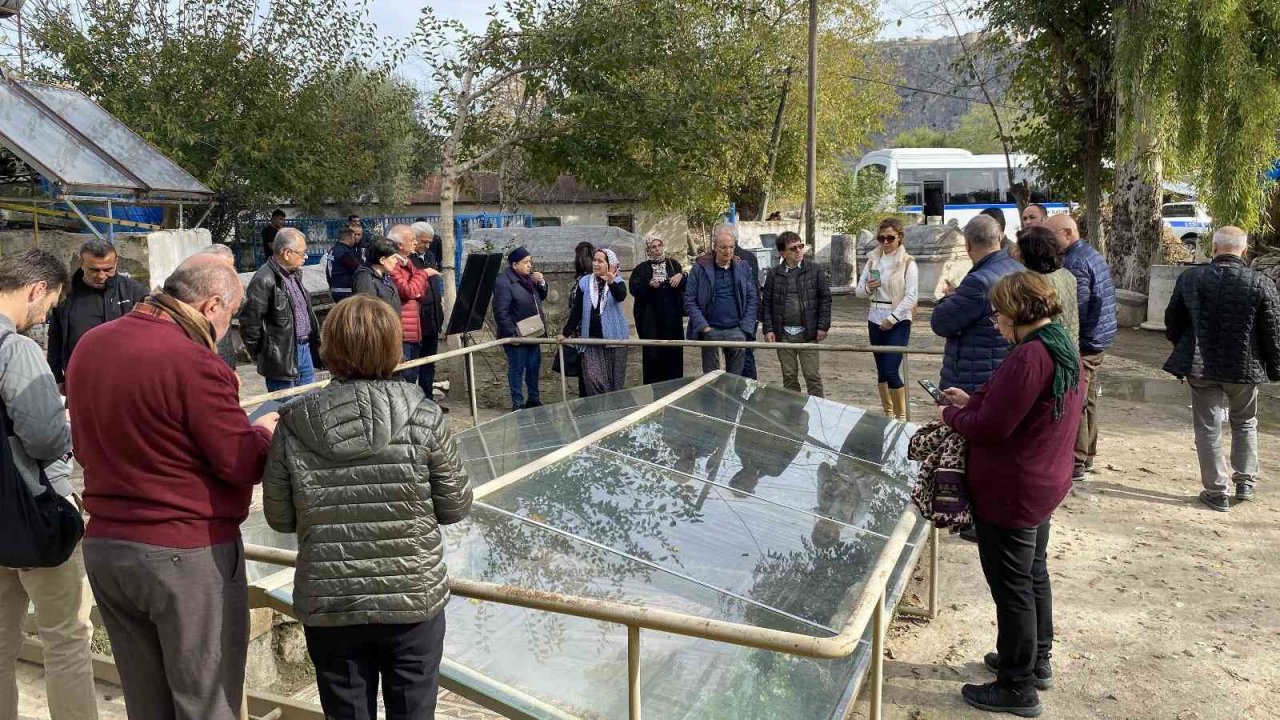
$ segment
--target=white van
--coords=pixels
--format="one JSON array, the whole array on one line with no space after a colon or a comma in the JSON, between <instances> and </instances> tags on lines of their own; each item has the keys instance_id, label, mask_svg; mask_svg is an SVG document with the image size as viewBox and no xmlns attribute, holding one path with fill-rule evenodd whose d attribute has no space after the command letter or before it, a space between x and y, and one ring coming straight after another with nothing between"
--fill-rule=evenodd
<instances>
[{"instance_id":1,"label":"white van","mask_svg":"<svg viewBox=\"0 0 1280 720\"><path fill-rule=\"evenodd\" d=\"M944 223L955 219L961 227L985 208L996 207L1004 211L1007 237L1012 238L1021 227L1017 206L1010 192L1006 158L1003 154L974 154L964 149L946 148L895 148L871 151L856 165L855 172L878 171L904 197L904 204L897 211L941 217ZM1030 168L1031 156L1014 153L1011 157L1016 182L1026 181L1030 190L1030 201L1044 205L1049 214L1068 212L1071 204L1042 185ZM894 201L891 193L885 200L890 208Z\"/></svg>"}]
</instances>

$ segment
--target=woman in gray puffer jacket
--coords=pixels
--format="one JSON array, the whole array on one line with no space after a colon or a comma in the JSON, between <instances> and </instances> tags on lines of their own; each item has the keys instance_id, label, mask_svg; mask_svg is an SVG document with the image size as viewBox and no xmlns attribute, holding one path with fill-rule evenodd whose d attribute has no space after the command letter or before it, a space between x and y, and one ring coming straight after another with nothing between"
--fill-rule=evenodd
<instances>
[{"instance_id":1,"label":"woman in gray puffer jacket","mask_svg":"<svg viewBox=\"0 0 1280 720\"><path fill-rule=\"evenodd\" d=\"M445 418L419 387L391 379L402 353L400 320L386 303L358 294L334 307L322 331L322 358L335 377L329 386L284 405L264 473L264 513L272 529L296 533L299 547L293 593L294 613L302 621L326 717L373 717L379 677L383 678L386 718L431 718L434 714L445 627L444 608L449 597L440 526L466 517L473 499Z\"/></svg>"}]
</instances>

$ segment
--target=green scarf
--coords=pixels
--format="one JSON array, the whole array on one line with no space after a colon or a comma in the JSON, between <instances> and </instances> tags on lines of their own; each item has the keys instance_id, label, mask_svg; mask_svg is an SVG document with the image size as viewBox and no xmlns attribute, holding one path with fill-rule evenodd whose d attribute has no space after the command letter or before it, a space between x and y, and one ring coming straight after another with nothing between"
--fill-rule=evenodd
<instances>
[{"instance_id":1,"label":"green scarf","mask_svg":"<svg viewBox=\"0 0 1280 720\"><path fill-rule=\"evenodd\" d=\"M1054 407L1054 421L1061 419L1064 412L1065 396L1068 391L1078 387L1080 378L1080 359L1064 327L1055 321L1024 335L1022 344L1037 339L1042 342L1054 363L1053 385Z\"/></svg>"}]
</instances>

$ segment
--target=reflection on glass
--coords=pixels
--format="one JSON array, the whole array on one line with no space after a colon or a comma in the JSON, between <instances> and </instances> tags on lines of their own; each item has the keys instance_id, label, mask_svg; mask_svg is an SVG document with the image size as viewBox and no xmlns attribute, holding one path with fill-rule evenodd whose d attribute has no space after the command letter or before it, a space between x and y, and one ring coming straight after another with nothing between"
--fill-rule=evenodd
<instances>
[{"instance_id":1,"label":"reflection on glass","mask_svg":"<svg viewBox=\"0 0 1280 720\"><path fill-rule=\"evenodd\" d=\"M483 497L467 521L445 528L447 566L453 576L539 591L607 600L816 637L830 637L842 628L906 507L912 465L905 459L906 426L858 410L724 375L645 418ZM473 672L584 718L626 717L626 629L605 623L456 597L450 604L445 656ZM850 658L820 661L645 630L642 642L642 693L646 715L665 718L835 718L849 706L852 685L868 663L866 642ZM477 482L519 470L538 457L603 427L670 391L649 387L503 418L460 435L467 470ZM911 557L899 557L888 601L895 602L909 576ZM921 524L912 540L914 550L925 529Z\"/></svg>"}]
</instances>

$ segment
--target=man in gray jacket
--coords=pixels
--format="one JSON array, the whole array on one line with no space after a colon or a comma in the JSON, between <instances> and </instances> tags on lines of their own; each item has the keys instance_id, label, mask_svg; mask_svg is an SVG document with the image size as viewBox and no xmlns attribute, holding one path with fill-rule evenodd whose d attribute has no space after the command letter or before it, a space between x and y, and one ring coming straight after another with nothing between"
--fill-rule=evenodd
<instances>
[{"instance_id":1,"label":"man in gray jacket","mask_svg":"<svg viewBox=\"0 0 1280 720\"><path fill-rule=\"evenodd\" d=\"M81 504L69 481L71 434L55 379L37 342L19 334L42 322L70 283L66 267L54 256L37 248L0 257L0 398L13 429L8 439L17 471L33 494L46 492L39 479L42 473L56 492ZM86 575L80 547L59 567L31 569L0 568L0 718L17 718L18 695L14 668L23 638L22 626L30 603L35 605L36 626L44 647L45 679L51 720L93 720L98 718L90 657L92 599Z\"/></svg>"}]
</instances>

